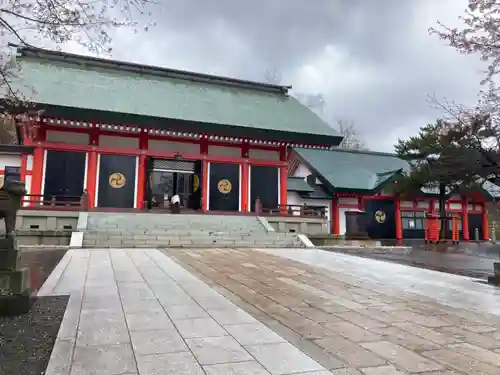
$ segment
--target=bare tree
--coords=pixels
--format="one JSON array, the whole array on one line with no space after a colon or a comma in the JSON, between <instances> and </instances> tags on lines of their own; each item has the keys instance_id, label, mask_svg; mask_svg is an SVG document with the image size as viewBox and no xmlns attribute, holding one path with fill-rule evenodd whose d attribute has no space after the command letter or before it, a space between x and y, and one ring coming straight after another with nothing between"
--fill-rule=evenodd
<instances>
[{"instance_id":1,"label":"bare tree","mask_svg":"<svg viewBox=\"0 0 500 375\"><path fill-rule=\"evenodd\" d=\"M342 142L339 146L340 148L349 149L355 149L357 150L366 148L363 141L360 136L360 134L353 121L338 120L337 123L339 131L343 138Z\"/></svg>"},{"instance_id":2,"label":"bare tree","mask_svg":"<svg viewBox=\"0 0 500 375\"><path fill-rule=\"evenodd\" d=\"M276 67L272 67L267 69L266 69L263 76L264 82L271 84L278 85L282 83L282 75L281 71L277 68Z\"/></svg>"},{"instance_id":3,"label":"bare tree","mask_svg":"<svg viewBox=\"0 0 500 375\"><path fill-rule=\"evenodd\" d=\"M347 121L337 120L338 129L343 137L343 140L339 147L349 149L364 149L365 145L361 138L359 133L353 121L345 122ZM294 93L294 97L307 107L322 117L326 103L325 96L321 93L313 94L299 93ZM282 75L280 70L276 68L268 68L264 73L263 78L266 83L275 84L282 84Z\"/></svg>"},{"instance_id":4,"label":"bare tree","mask_svg":"<svg viewBox=\"0 0 500 375\"><path fill-rule=\"evenodd\" d=\"M478 54L481 60L489 63L484 78L481 83L491 82L500 71L500 0L468 0L468 6L464 11L464 15L459 18L463 23L463 28L450 28L438 22L439 28L429 28L430 33L436 35L463 54ZM483 104L490 106L492 105L498 109L500 104L498 92L491 87L483 93ZM487 105L484 101L488 101Z\"/></svg>"},{"instance_id":5,"label":"bare tree","mask_svg":"<svg viewBox=\"0 0 500 375\"><path fill-rule=\"evenodd\" d=\"M7 144L9 145L17 143L15 122L12 117L8 116L2 116L0 119L0 144L4 145Z\"/></svg>"},{"instance_id":6,"label":"bare tree","mask_svg":"<svg viewBox=\"0 0 500 375\"><path fill-rule=\"evenodd\" d=\"M137 31L140 25L135 17L146 16L147 5L153 0L56 0L3 0L0 5L0 90L4 99L10 100L10 104L22 102L24 98L20 97L20 92L13 87L12 82L16 77L18 69L12 54L12 49L8 47L8 43L14 43L21 46L34 47L41 41L50 41L58 46L69 41L75 42L94 53L111 52L111 29L123 27L131 27ZM147 30L151 23L142 26ZM2 112L9 106L2 106Z\"/></svg>"}]
</instances>

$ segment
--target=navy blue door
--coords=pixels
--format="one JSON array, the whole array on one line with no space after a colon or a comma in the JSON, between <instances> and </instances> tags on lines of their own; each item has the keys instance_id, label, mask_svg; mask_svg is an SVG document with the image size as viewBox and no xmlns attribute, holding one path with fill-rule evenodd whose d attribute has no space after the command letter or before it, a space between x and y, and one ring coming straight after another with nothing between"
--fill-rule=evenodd
<instances>
[{"instance_id":1,"label":"navy blue door","mask_svg":"<svg viewBox=\"0 0 500 375\"><path fill-rule=\"evenodd\" d=\"M80 200L84 187L86 153L80 152L75 152L48 150L45 166L44 200L51 200L54 195L57 201L67 201L76 202Z\"/></svg>"},{"instance_id":2,"label":"navy blue door","mask_svg":"<svg viewBox=\"0 0 500 375\"><path fill-rule=\"evenodd\" d=\"M101 154L99 165L99 175L98 194L97 207L133 208L135 199L135 185L136 157L132 156L109 155Z\"/></svg>"},{"instance_id":3,"label":"navy blue door","mask_svg":"<svg viewBox=\"0 0 500 375\"><path fill-rule=\"evenodd\" d=\"M477 229L478 232L478 236L480 241L484 240L483 239L482 215L483 214L468 214L469 226L469 236L471 240L476 240L476 237L475 233Z\"/></svg>"},{"instance_id":4,"label":"navy blue door","mask_svg":"<svg viewBox=\"0 0 500 375\"><path fill-rule=\"evenodd\" d=\"M209 191L209 210L220 211L239 211L239 201L240 197L239 192L239 165L234 164L210 163L210 169L209 176L210 180Z\"/></svg>"},{"instance_id":5,"label":"navy blue door","mask_svg":"<svg viewBox=\"0 0 500 375\"><path fill-rule=\"evenodd\" d=\"M364 204L367 215L367 231L370 238L377 239L394 239L396 236L395 213L395 204L393 200L366 200Z\"/></svg>"},{"instance_id":6,"label":"navy blue door","mask_svg":"<svg viewBox=\"0 0 500 375\"><path fill-rule=\"evenodd\" d=\"M261 202L263 208L274 209L278 207L278 168L265 166L251 166L250 188L251 208L251 212L255 211L255 202L257 198L260 198Z\"/></svg>"}]
</instances>

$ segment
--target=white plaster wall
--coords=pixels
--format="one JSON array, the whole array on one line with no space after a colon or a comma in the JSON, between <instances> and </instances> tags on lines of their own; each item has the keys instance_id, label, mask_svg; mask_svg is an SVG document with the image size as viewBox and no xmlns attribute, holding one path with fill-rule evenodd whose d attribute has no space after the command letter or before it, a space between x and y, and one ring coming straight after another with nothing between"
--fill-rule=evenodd
<instances>
[{"instance_id":1,"label":"white plaster wall","mask_svg":"<svg viewBox=\"0 0 500 375\"><path fill-rule=\"evenodd\" d=\"M32 176L30 175L26 175L25 178L25 187L27 191L27 194L31 194ZM23 206L27 206L29 203L24 201Z\"/></svg>"},{"instance_id":2,"label":"white plaster wall","mask_svg":"<svg viewBox=\"0 0 500 375\"><path fill-rule=\"evenodd\" d=\"M392 196L395 195L391 192L385 189L383 189L380 193L381 196Z\"/></svg>"},{"instance_id":3,"label":"white plaster wall","mask_svg":"<svg viewBox=\"0 0 500 375\"><path fill-rule=\"evenodd\" d=\"M342 197L340 198L339 199L339 205L343 205L348 204L352 205L355 204L357 205L358 203L358 199L353 197Z\"/></svg>"},{"instance_id":4,"label":"white plaster wall","mask_svg":"<svg viewBox=\"0 0 500 375\"><path fill-rule=\"evenodd\" d=\"M278 151L265 150L255 149L250 149L249 152L249 158L254 159L266 160L279 161L280 159L280 152Z\"/></svg>"},{"instance_id":5,"label":"white plaster wall","mask_svg":"<svg viewBox=\"0 0 500 375\"><path fill-rule=\"evenodd\" d=\"M28 171L31 171L33 168L33 155L28 155L27 158L27 165L26 167Z\"/></svg>"},{"instance_id":6,"label":"white plaster wall","mask_svg":"<svg viewBox=\"0 0 500 375\"><path fill-rule=\"evenodd\" d=\"M99 138L99 146L107 147L130 148L139 148L139 138L123 137L116 136L100 135Z\"/></svg>"},{"instance_id":7,"label":"white plaster wall","mask_svg":"<svg viewBox=\"0 0 500 375\"><path fill-rule=\"evenodd\" d=\"M400 203L400 207L403 208L413 208L413 201L401 201Z\"/></svg>"},{"instance_id":8,"label":"white plaster wall","mask_svg":"<svg viewBox=\"0 0 500 375\"><path fill-rule=\"evenodd\" d=\"M6 166L15 167L20 167L21 165L21 155L19 154L0 154L0 170L4 170Z\"/></svg>"},{"instance_id":9,"label":"white plaster wall","mask_svg":"<svg viewBox=\"0 0 500 375\"><path fill-rule=\"evenodd\" d=\"M302 198L295 192L288 191L287 196L287 205L304 205L317 206L317 207L321 206L327 208L325 210L328 220L328 229L330 234L331 224L330 226L331 220L331 206L330 208L331 201L324 199L306 199ZM295 215L299 215L298 211ZM297 210L297 208L294 209Z\"/></svg>"},{"instance_id":10,"label":"white plaster wall","mask_svg":"<svg viewBox=\"0 0 500 375\"><path fill-rule=\"evenodd\" d=\"M88 134L71 132L57 131L49 130L46 135L46 139L50 142L58 142L71 144L88 145L90 140Z\"/></svg>"},{"instance_id":11,"label":"white plaster wall","mask_svg":"<svg viewBox=\"0 0 500 375\"><path fill-rule=\"evenodd\" d=\"M148 148L151 150L159 150L169 152L176 152L190 154L200 154L200 145L195 143L180 142L176 142L160 140L148 140Z\"/></svg>"},{"instance_id":12,"label":"white plaster wall","mask_svg":"<svg viewBox=\"0 0 500 375\"><path fill-rule=\"evenodd\" d=\"M463 198L459 195L454 195L450 197L449 200L460 200Z\"/></svg>"},{"instance_id":13,"label":"white plaster wall","mask_svg":"<svg viewBox=\"0 0 500 375\"><path fill-rule=\"evenodd\" d=\"M302 163L300 163L296 169L293 174L293 177L302 177L304 178L310 175L311 173L311 171Z\"/></svg>"},{"instance_id":14,"label":"white plaster wall","mask_svg":"<svg viewBox=\"0 0 500 375\"><path fill-rule=\"evenodd\" d=\"M425 209L429 209L430 207L430 202L428 201L420 201L417 203L417 207L420 208Z\"/></svg>"},{"instance_id":15,"label":"white plaster wall","mask_svg":"<svg viewBox=\"0 0 500 375\"><path fill-rule=\"evenodd\" d=\"M223 156L236 157L241 158L241 147L235 147L213 146L209 146L208 149L208 154L210 155Z\"/></svg>"}]
</instances>

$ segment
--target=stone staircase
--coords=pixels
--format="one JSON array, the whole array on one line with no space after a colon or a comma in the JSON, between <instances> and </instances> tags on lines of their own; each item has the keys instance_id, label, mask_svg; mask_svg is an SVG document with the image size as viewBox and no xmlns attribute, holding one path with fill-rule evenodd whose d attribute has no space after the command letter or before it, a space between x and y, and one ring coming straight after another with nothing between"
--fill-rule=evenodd
<instances>
[{"instance_id":1,"label":"stone staircase","mask_svg":"<svg viewBox=\"0 0 500 375\"><path fill-rule=\"evenodd\" d=\"M142 248L146 247L163 248L175 247L194 248L222 248L231 247L238 248L303 247L302 242L295 233L283 233L269 232L256 216L238 216L173 214L155 214L143 213L137 214L129 213L125 214L109 213L88 213L87 228L83 236L83 248L94 248L116 247L125 248Z\"/></svg>"}]
</instances>

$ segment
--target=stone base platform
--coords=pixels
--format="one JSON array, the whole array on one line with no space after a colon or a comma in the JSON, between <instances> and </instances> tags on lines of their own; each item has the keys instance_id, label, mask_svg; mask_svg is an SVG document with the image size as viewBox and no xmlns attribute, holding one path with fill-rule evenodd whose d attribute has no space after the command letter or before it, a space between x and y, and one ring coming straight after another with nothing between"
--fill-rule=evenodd
<instances>
[{"instance_id":1,"label":"stone base platform","mask_svg":"<svg viewBox=\"0 0 500 375\"><path fill-rule=\"evenodd\" d=\"M500 286L500 277L496 276L489 276L488 279L488 284L496 286Z\"/></svg>"},{"instance_id":2,"label":"stone base platform","mask_svg":"<svg viewBox=\"0 0 500 375\"><path fill-rule=\"evenodd\" d=\"M0 295L0 316L16 316L25 314L29 312L34 302L34 298L32 298L30 292L26 292L21 294L5 295Z\"/></svg>"}]
</instances>

